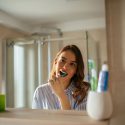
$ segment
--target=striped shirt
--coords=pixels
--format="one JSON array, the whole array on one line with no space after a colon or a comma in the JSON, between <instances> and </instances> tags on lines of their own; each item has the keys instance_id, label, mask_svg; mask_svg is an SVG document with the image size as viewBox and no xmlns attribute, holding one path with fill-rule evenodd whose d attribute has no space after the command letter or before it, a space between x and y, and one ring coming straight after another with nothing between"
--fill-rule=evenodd
<instances>
[{"instance_id":1,"label":"striped shirt","mask_svg":"<svg viewBox=\"0 0 125 125\"><path fill-rule=\"evenodd\" d=\"M34 93L32 105L32 109L52 109L50 110L55 109L61 109L61 105L59 100L57 96L56 96L52 90L50 85L47 83L42 85L41 85L37 87ZM86 108L86 97L79 105L75 105L75 101L73 97L72 96L72 92L74 87L75 86L71 83L69 87L65 90L65 92L70 102L71 108L71 109L78 110L85 110Z\"/></svg>"}]
</instances>

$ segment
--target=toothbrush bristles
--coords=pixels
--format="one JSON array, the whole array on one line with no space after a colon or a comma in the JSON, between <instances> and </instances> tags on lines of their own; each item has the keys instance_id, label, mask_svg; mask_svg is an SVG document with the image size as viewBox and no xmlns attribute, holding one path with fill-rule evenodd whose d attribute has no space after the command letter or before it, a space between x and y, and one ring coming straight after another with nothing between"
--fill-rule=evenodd
<instances>
[{"instance_id":1,"label":"toothbrush bristles","mask_svg":"<svg viewBox=\"0 0 125 125\"><path fill-rule=\"evenodd\" d=\"M63 77L67 76L68 74L66 72L60 71L60 76Z\"/></svg>"}]
</instances>

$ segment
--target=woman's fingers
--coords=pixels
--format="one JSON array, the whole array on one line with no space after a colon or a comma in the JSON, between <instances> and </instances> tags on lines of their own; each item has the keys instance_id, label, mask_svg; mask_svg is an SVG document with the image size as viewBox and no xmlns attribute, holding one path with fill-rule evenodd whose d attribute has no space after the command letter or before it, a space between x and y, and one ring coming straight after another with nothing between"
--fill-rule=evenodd
<instances>
[{"instance_id":1,"label":"woman's fingers","mask_svg":"<svg viewBox=\"0 0 125 125\"><path fill-rule=\"evenodd\" d=\"M60 81L60 77L56 77L54 74L51 79L48 80L50 81L48 81L52 87L52 88L57 89L58 89L61 90L59 89L63 90L63 88L64 88L62 83Z\"/></svg>"},{"instance_id":2,"label":"woman's fingers","mask_svg":"<svg viewBox=\"0 0 125 125\"><path fill-rule=\"evenodd\" d=\"M49 79L48 82L52 85L54 85L54 83L53 79Z\"/></svg>"},{"instance_id":3,"label":"woman's fingers","mask_svg":"<svg viewBox=\"0 0 125 125\"><path fill-rule=\"evenodd\" d=\"M54 81L55 82L57 78L56 77L54 74L52 77L53 82Z\"/></svg>"},{"instance_id":4,"label":"woman's fingers","mask_svg":"<svg viewBox=\"0 0 125 125\"><path fill-rule=\"evenodd\" d=\"M48 80L48 82L52 85L53 85L58 82L58 78L54 77L53 78Z\"/></svg>"}]
</instances>

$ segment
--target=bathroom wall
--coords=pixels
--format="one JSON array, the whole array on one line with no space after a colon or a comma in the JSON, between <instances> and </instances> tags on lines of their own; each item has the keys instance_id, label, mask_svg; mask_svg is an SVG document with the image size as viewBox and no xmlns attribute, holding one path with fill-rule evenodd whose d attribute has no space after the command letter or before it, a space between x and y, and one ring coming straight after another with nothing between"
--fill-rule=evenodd
<instances>
[{"instance_id":1,"label":"bathroom wall","mask_svg":"<svg viewBox=\"0 0 125 125\"><path fill-rule=\"evenodd\" d=\"M2 59L2 41L3 41L7 38L14 38L23 36L27 35L23 32L19 31L18 30L3 26L4 25L0 25L0 94L2 91L3 78L2 73L2 62L3 64Z\"/></svg>"},{"instance_id":2,"label":"bathroom wall","mask_svg":"<svg viewBox=\"0 0 125 125\"><path fill-rule=\"evenodd\" d=\"M100 29L96 29L88 30L88 58L90 59L94 59L95 63L95 67L97 71L98 76L101 69L102 64L106 62L108 62L107 55L107 41L106 32L106 28L98 28Z\"/></svg>"},{"instance_id":3,"label":"bathroom wall","mask_svg":"<svg viewBox=\"0 0 125 125\"><path fill-rule=\"evenodd\" d=\"M108 47L108 55L110 79L109 85L110 83L110 89L112 93L114 108L113 117L110 122L111 125L124 125L125 123L125 13L125 1L123 0L106 0L106 9L107 25Z\"/></svg>"}]
</instances>

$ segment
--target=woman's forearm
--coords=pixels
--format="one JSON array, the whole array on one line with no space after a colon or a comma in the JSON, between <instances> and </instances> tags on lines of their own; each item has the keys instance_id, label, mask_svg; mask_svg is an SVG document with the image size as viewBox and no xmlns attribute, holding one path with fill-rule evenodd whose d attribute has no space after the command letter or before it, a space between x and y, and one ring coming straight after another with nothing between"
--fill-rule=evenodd
<instances>
[{"instance_id":1,"label":"woman's forearm","mask_svg":"<svg viewBox=\"0 0 125 125\"><path fill-rule=\"evenodd\" d=\"M68 98L66 94L64 94L60 97L59 98L61 105L61 109L66 110L70 110L71 108L71 106Z\"/></svg>"}]
</instances>

